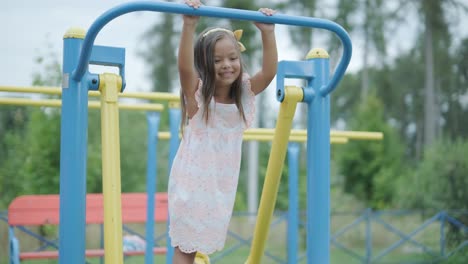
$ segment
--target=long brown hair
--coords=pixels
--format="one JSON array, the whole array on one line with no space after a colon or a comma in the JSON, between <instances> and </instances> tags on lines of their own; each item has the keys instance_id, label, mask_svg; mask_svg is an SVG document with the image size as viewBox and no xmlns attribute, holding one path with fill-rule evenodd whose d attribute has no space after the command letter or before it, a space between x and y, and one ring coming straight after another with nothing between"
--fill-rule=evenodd
<instances>
[{"instance_id":1,"label":"long brown hair","mask_svg":"<svg viewBox=\"0 0 468 264\"><path fill-rule=\"evenodd\" d=\"M233 41L237 45L237 41L234 36L234 35L222 30L213 31L208 34L204 33L214 28L207 28L198 35L194 48L194 58L195 68L202 82L201 92L202 96L204 109L203 110L203 115L206 123L208 122L210 113L209 112L209 104L213 99L215 91L215 82L214 51L216 42L224 38L227 38ZM232 84L229 96L233 99L241 117L246 122L245 114L241 102L243 67L243 62L240 54L240 50L238 48L240 64L240 72L238 77ZM181 130L183 134L184 125L185 126L188 120L185 104L185 99L182 89L180 95L182 116L181 114Z\"/></svg>"}]
</instances>

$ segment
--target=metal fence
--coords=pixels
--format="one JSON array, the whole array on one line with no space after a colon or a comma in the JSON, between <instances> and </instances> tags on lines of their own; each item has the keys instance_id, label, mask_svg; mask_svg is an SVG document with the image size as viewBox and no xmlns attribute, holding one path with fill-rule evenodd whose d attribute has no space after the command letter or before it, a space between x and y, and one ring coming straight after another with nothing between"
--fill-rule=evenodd
<instances>
[{"instance_id":1,"label":"metal fence","mask_svg":"<svg viewBox=\"0 0 468 264\"><path fill-rule=\"evenodd\" d=\"M463 256L468 264L468 211L459 210L441 211L388 210L378 211L369 209L359 212L333 212L331 218L331 252L330 263L367 263L438 263L458 255L458 260L463 261ZM298 256L295 263L307 263L305 241L306 231L305 214L301 218L297 241L297 248L291 248L287 241L288 223L287 212L276 212L271 225L264 258L262 263L288 263L288 253L295 250ZM255 223L255 215L237 212L233 215L226 245L224 250L211 256L211 263L235 263L247 259ZM165 245L165 225L156 227L156 242L160 245ZM0 230L7 230L7 212L0 212ZM7 246L8 242L3 240L0 244ZM22 227L21 231L28 230ZM144 226L140 229L144 232ZM29 235L31 231L26 231Z\"/></svg>"},{"instance_id":2,"label":"metal fence","mask_svg":"<svg viewBox=\"0 0 468 264\"><path fill-rule=\"evenodd\" d=\"M453 256L464 255L468 264L468 211L441 211L437 212L406 210L392 210L374 211L370 209L359 212L333 212L331 218L331 263L438 263ZM270 234L264 259L265 263L307 263L305 239L306 232L304 220L300 221L299 235L296 239L298 247L292 249L287 241L287 212L275 213L275 218L270 228ZM223 263L231 255L247 255L252 233L249 223L254 216L238 212L233 218L230 231L228 243L224 250L212 257L212 263ZM288 254L294 251L298 257L295 261L288 258ZM301 219L305 219L304 215Z\"/></svg>"}]
</instances>

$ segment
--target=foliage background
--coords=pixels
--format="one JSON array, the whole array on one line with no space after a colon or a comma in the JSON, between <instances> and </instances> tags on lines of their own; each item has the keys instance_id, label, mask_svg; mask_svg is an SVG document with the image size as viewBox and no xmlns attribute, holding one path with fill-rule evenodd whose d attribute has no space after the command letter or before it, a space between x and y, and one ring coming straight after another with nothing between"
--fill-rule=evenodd
<instances>
[{"instance_id":1,"label":"foliage background","mask_svg":"<svg viewBox=\"0 0 468 264\"><path fill-rule=\"evenodd\" d=\"M332 210L396 209L468 210L468 140L468 40L453 30L456 24L468 14L468 3L460 0L395 0L391 1L371 0L338 0L332 3L320 0L272 1L250 1L218 0L216 6L254 10L267 5L287 14L323 17L337 22L347 29L363 62L362 68L355 72L348 72L331 97L332 128L345 130L382 131L386 137L380 142L352 141L348 144L332 146ZM13 198L25 194L59 193L60 110L48 108L0 106L0 209L5 210ZM154 91L177 92L178 78L175 68L176 52L181 20L178 16L164 14L160 18L161 24L149 25L143 40L148 43L148 49L141 50L141 55L148 63ZM145 192L146 158L146 113L121 111L120 118L121 154L122 192ZM87 186L88 192L101 192L102 186L101 176L100 113L91 109L89 113ZM340 44L332 35L320 31L301 28L293 28L277 38L291 38L295 44L290 48L302 55L319 42L328 49L333 66L340 55ZM244 29L243 42L249 48L245 54L247 67L251 73L259 68L261 59L259 34L251 23L225 20L202 19L198 30L216 24ZM45 47L34 59L41 70L35 73L33 86L60 86L61 66L55 50ZM166 191L168 170L168 144L162 140L158 148L158 191ZM408 49L389 46L390 41L399 29L409 26L417 28L413 43L403 39ZM248 156L244 155L235 210L246 210L246 160ZM266 108L271 98L259 97L259 127L275 122L275 117ZM259 156L259 177L262 184L271 147L270 143L260 143ZM276 209L287 210L287 165L285 165ZM300 187L301 207L305 209L305 146L302 150ZM166 112L162 117L160 130L168 131L168 117ZM305 127L303 117L294 122L299 127ZM459 220L468 225L466 217ZM292 55L291 60L303 59Z\"/></svg>"}]
</instances>

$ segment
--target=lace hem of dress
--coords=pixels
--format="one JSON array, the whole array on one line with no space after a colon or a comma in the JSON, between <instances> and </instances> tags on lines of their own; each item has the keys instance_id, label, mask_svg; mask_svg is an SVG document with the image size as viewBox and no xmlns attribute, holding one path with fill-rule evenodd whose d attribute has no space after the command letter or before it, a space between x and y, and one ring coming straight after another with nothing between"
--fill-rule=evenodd
<instances>
[{"instance_id":1,"label":"lace hem of dress","mask_svg":"<svg viewBox=\"0 0 468 264\"><path fill-rule=\"evenodd\" d=\"M207 255L213 254L214 252L222 250L223 247L208 246L204 245L205 246L196 245L193 243L186 241L183 242L173 238L173 236L171 236L171 246L175 248L176 247L178 247L180 251L184 252L185 253L189 253L200 252Z\"/></svg>"}]
</instances>

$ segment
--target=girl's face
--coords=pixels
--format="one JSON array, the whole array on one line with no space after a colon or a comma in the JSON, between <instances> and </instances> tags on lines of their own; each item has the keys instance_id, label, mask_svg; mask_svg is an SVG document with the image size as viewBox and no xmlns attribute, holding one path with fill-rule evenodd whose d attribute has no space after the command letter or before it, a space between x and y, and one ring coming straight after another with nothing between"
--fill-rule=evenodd
<instances>
[{"instance_id":1,"label":"girl's face","mask_svg":"<svg viewBox=\"0 0 468 264\"><path fill-rule=\"evenodd\" d=\"M230 88L232 84L239 76L241 67L239 54L237 44L228 38L224 37L216 42L214 49L214 58L215 80L215 87L220 88Z\"/></svg>"}]
</instances>

